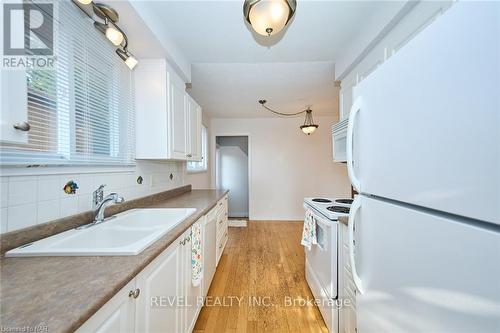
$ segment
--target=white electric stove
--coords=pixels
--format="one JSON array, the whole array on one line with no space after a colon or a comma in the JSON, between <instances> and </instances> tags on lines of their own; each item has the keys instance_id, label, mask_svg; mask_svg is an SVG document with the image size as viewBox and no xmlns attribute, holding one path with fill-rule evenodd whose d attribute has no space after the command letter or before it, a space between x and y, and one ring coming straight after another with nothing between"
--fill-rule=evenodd
<instances>
[{"instance_id":1,"label":"white electric stove","mask_svg":"<svg viewBox=\"0 0 500 333\"><path fill-rule=\"evenodd\" d=\"M311 250L305 249L306 266L306 279L315 298L324 320L330 332L338 332L338 319L339 313L336 304L338 297L338 271L339 235L338 216L348 216L350 204L352 203L352 199L331 198L321 198L304 198L304 208L312 212L316 225L317 244L311 246Z\"/></svg>"}]
</instances>

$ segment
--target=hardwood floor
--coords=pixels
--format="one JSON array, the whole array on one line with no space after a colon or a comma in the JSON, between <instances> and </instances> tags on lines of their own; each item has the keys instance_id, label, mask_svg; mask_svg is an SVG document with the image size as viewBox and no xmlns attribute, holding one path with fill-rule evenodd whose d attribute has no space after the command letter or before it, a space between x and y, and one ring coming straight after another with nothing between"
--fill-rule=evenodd
<instances>
[{"instance_id":1,"label":"hardwood floor","mask_svg":"<svg viewBox=\"0 0 500 333\"><path fill-rule=\"evenodd\" d=\"M247 227L229 228L229 240L218 267L209 291L206 303L199 316L193 332L328 332L318 308L312 305L297 306L288 306L292 300L311 299L312 295L305 279L304 266L304 250L300 243L302 223L296 222L287 222L249 221Z\"/></svg>"}]
</instances>

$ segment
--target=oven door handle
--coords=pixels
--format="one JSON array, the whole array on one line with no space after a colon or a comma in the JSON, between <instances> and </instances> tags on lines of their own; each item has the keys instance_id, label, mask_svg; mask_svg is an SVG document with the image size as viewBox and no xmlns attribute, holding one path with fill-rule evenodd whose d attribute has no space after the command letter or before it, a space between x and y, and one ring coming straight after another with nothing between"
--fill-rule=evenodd
<instances>
[{"instance_id":1,"label":"oven door handle","mask_svg":"<svg viewBox=\"0 0 500 333\"><path fill-rule=\"evenodd\" d=\"M350 213L348 221L348 232L349 242L348 247L349 251L349 255L351 267L353 279L355 285L360 294L363 294L364 290L362 286L362 282L357 272L355 259L354 252L354 227L355 219L361 205L361 197L359 194L354 200L350 208Z\"/></svg>"},{"instance_id":2,"label":"oven door handle","mask_svg":"<svg viewBox=\"0 0 500 333\"><path fill-rule=\"evenodd\" d=\"M312 217L318 226L324 230L323 233L328 233L330 229L331 225L327 222L326 222L320 217L313 213L312 216ZM328 244L323 245L321 244L320 243L318 239L318 234L316 234L317 240L317 244L316 244L321 251L326 251L328 248Z\"/></svg>"}]
</instances>

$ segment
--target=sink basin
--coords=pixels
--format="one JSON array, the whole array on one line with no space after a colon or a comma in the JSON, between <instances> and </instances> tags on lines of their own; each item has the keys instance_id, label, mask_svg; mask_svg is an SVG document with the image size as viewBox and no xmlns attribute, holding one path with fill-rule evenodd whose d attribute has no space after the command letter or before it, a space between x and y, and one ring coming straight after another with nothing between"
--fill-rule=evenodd
<instances>
[{"instance_id":1,"label":"sink basin","mask_svg":"<svg viewBox=\"0 0 500 333\"><path fill-rule=\"evenodd\" d=\"M55 256L112 256L137 255L142 251L196 211L194 208L154 208L150 209L138 209L130 210L114 216L97 225L81 229L73 229L11 250L6 253L7 257Z\"/></svg>"}]
</instances>

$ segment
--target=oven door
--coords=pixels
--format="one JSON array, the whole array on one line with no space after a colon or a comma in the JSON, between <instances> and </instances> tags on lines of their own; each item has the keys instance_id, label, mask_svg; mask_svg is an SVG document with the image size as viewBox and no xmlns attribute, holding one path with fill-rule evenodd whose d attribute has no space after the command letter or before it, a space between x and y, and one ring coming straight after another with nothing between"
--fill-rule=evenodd
<instances>
[{"instance_id":1,"label":"oven door","mask_svg":"<svg viewBox=\"0 0 500 333\"><path fill-rule=\"evenodd\" d=\"M337 223L329 220L316 214L313 217L316 223L317 245L313 245L310 250L305 249L306 253L307 262L316 279L329 298L337 298L337 237L338 227Z\"/></svg>"}]
</instances>

